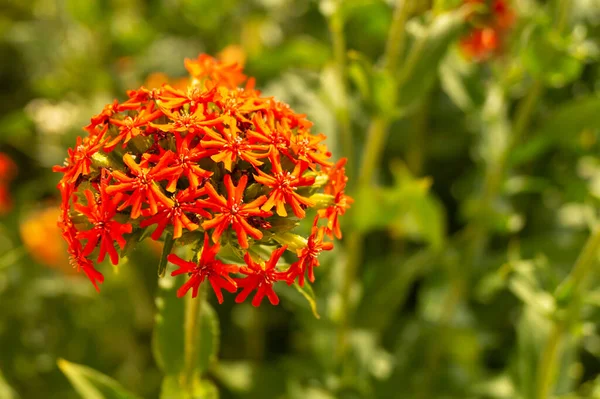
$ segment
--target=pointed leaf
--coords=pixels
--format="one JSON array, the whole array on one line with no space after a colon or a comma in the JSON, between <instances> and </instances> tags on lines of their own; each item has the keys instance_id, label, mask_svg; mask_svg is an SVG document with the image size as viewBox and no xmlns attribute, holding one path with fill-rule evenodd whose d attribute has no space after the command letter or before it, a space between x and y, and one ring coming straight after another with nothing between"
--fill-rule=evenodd
<instances>
[{"instance_id":1,"label":"pointed leaf","mask_svg":"<svg viewBox=\"0 0 600 399\"><path fill-rule=\"evenodd\" d=\"M134 399L138 397L126 391L120 384L109 377L99 372L88 367L69 362L63 359L58 359L58 366L69 380L75 389L83 399Z\"/></svg>"},{"instance_id":2,"label":"pointed leaf","mask_svg":"<svg viewBox=\"0 0 600 399\"><path fill-rule=\"evenodd\" d=\"M315 318L320 319L320 315L318 313L317 308L316 297L311 285L306 282L302 287L296 283L293 284L296 289L308 302L310 306L312 312Z\"/></svg>"},{"instance_id":3,"label":"pointed leaf","mask_svg":"<svg viewBox=\"0 0 600 399\"><path fill-rule=\"evenodd\" d=\"M167 263L167 257L171 252L173 247L174 241L172 233L168 232L165 237L165 239L161 256L158 267L158 276L162 278L165 275Z\"/></svg>"}]
</instances>

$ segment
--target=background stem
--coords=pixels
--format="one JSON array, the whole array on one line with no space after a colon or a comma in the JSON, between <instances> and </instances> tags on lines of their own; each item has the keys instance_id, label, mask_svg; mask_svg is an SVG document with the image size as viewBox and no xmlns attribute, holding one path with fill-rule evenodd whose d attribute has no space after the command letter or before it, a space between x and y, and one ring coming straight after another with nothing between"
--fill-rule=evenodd
<instances>
[{"instance_id":1,"label":"background stem","mask_svg":"<svg viewBox=\"0 0 600 399\"><path fill-rule=\"evenodd\" d=\"M198 344L199 340L198 336L200 331L200 316L202 304L204 300L205 284L200 284L199 289L198 297L194 298L190 295L186 296L186 304L184 340L185 350L183 380L183 385L191 398L193 397L194 383L194 379L197 366L197 359L199 351Z\"/></svg>"},{"instance_id":2,"label":"background stem","mask_svg":"<svg viewBox=\"0 0 600 399\"><path fill-rule=\"evenodd\" d=\"M339 362L344 358L347 346L348 336L351 324L351 293L362 256L363 233L354 229L348 236L345 246L348 252L347 264L344 270L341 292L341 312L337 338L337 355ZM388 128L392 121L389 115L378 115L372 121L368 131L356 182L356 191L367 189L370 185L376 168L381 157ZM387 43L382 67L390 71L395 68L397 61L403 50L405 38L405 23L409 13L410 0L397 0L396 5Z\"/></svg>"},{"instance_id":3,"label":"background stem","mask_svg":"<svg viewBox=\"0 0 600 399\"><path fill-rule=\"evenodd\" d=\"M334 57L336 73L338 84L341 94L336 110L336 117L339 124L343 155L348 158L346 169L351 182L353 170L353 161L355 156L348 103L347 65L347 55L346 42L344 34L344 22L341 10L342 1L339 1L335 13L329 18L329 29L331 34L334 53Z\"/></svg>"}]
</instances>

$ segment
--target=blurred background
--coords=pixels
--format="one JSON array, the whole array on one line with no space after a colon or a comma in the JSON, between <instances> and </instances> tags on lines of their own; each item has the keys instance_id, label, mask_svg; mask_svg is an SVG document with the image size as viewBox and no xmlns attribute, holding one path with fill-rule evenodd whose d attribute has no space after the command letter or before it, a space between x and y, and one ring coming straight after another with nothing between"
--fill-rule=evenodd
<instances>
[{"instance_id":1,"label":"blurred background","mask_svg":"<svg viewBox=\"0 0 600 399\"><path fill-rule=\"evenodd\" d=\"M320 319L316 320L298 292L284 290L280 306L216 305L221 334L217 360L205 373L226 398L534 398L542 353L554 324L568 313L570 322L562 324L553 393L560 398L600 398L600 336L598 330L600 297L595 270L588 272L574 311L556 289L571 270L597 218L600 195L600 68L599 64L600 0L501 1L510 11L485 9L481 19L466 17L459 0L347 0L145 0L0 0L0 398L79 398L56 364L59 358L86 365L117 380L126 389L144 398L158 398L162 376L151 354L160 248L144 244L112 271L107 263L101 267L107 278L100 295L70 264L57 226L59 196L51 167L61 163L88 120L114 99L124 100L128 89L174 84L186 77L183 61L204 52L243 64L264 94L284 100L315 123L314 132L324 132L335 158L349 157L352 178L360 174L358 164L367 154L373 121L383 121L388 131L382 153L376 153L375 187L358 184L350 194L356 198L351 219L345 221L344 234L360 234L360 251L338 244L333 252L323 254L315 288ZM348 355L340 365L333 357L347 262L357 262L357 272L350 285L351 328ZM402 17L404 37L395 65L389 65L386 45L393 21ZM342 146L344 125L351 133L353 146ZM403 17L393 12L409 2Z\"/></svg>"}]
</instances>

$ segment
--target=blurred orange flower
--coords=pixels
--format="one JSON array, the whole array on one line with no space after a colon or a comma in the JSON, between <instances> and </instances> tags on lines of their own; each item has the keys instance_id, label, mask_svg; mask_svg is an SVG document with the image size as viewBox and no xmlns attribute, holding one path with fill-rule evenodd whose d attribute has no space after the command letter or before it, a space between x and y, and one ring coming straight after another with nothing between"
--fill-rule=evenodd
<instances>
[{"instance_id":1,"label":"blurred orange flower","mask_svg":"<svg viewBox=\"0 0 600 399\"><path fill-rule=\"evenodd\" d=\"M486 8L483 14L475 13L469 15L468 20L471 24L472 28L468 34L461 39L460 44L461 49L467 58L477 61L482 61L488 59L501 50L503 40L507 33L514 23L515 17L515 13L507 0L464 0L468 4L480 4Z\"/></svg>"},{"instance_id":2,"label":"blurred orange flower","mask_svg":"<svg viewBox=\"0 0 600 399\"><path fill-rule=\"evenodd\" d=\"M51 206L30 212L25 219L20 224L20 234L24 245L31 257L39 263L46 266L57 269L67 274L77 274L77 270L70 266L67 251L67 246L62 238L61 231L56 222L60 215L61 211L55 206Z\"/></svg>"}]
</instances>

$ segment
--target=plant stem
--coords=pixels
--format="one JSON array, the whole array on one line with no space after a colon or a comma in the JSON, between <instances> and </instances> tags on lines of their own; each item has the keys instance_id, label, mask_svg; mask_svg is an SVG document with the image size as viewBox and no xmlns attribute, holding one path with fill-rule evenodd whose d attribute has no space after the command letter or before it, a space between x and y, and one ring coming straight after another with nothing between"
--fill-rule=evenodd
<instances>
[{"instance_id":1,"label":"plant stem","mask_svg":"<svg viewBox=\"0 0 600 399\"><path fill-rule=\"evenodd\" d=\"M592 268L597 262L597 256L600 249L600 228L597 226L588 239L577 260L573 268L570 273L560 285L556 291L561 292L565 287L572 293L570 299L567 309L567 314L570 318L562 318L555 320L550 334L538 363L537 384L537 388L536 399L547 399L553 388L557 362L561 354L561 346L565 333L569 330L570 319L577 319L575 314L578 310L579 298L583 293L586 277Z\"/></svg>"},{"instance_id":2,"label":"plant stem","mask_svg":"<svg viewBox=\"0 0 600 399\"><path fill-rule=\"evenodd\" d=\"M351 293L356 277L358 267L361 261L362 255L363 233L354 229L348 236L345 247L348 251L347 263L344 271L341 292L341 311L337 337L337 348L336 352L338 361L342 361L346 352L348 336L351 323ZM374 118L369 127L356 182L356 191L361 191L369 187L382 152L388 128L392 121L390 116L379 115ZM403 50L405 35L405 22L408 16L411 0L397 0L392 23L389 34L384 61L383 68L391 71L396 66L397 60Z\"/></svg>"},{"instance_id":3,"label":"plant stem","mask_svg":"<svg viewBox=\"0 0 600 399\"><path fill-rule=\"evenodd\" d=\"M347 53L346 42L344 34L344 22L341 10L342 1L340 0L337 5L336 12L329 18L329 29L332 37L336 74L340 91L340 96L339 103L336 110L336 115L340 129L340 136L344 155L348 158L346 168L351 178L353 170L354 149L349 110L348 103L348 86L346 77L347 73Z\"/></svg>"},{"instance_id":4,"label":"plant stem","mask_svg":"<svg viewBox=\"0 0 600 399\"><path fill-rule=\"evenodd\" d=\"M414 126L413 131L409 139L409 146L406 157L407 164L413 175L417 176L421 175L425 158L424 150L425 146L428 117L431 100L431 94L426 94L422 104L419 110L412 119Z\"/></svg>"},{"instance_id":5,"label":"plant stem","mask_svg":"<svg viewBox=\"0 0 600 399\"><path fill-rule=\"evenodd\" d=\"M185 321L184 334L184 345L185 349L184 358L183 385L187 392L190 398L193 398L194 382L195 373L197 368L197 358L199 350L198 345L199 340L198 337L200 330L200 317L202 303L204 300L205 284L200 284L198 297L193 299L190 295L186 297Z\"/></svg>"}]
</instances>

